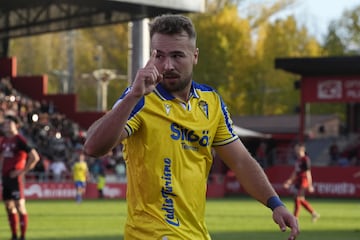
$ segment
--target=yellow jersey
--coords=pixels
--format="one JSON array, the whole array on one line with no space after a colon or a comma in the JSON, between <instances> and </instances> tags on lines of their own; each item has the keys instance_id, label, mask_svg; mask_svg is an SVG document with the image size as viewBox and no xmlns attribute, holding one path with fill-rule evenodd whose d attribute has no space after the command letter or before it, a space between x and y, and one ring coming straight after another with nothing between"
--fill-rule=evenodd
<instances>
[{"instance_id":1,"label":"yellow jersey","mask_svg":"<svg viewBox=\"0 0 360 240\"><path fill-rule=\"evenodd\" d=\"M212 146L224 145L236 140L238 136L234 133L230 116L224 103L215 90L205 85L193 82L189 102L184 102L174 97L159 84L153 92L143 97L132 111L125 128L130 136L123 142L124 155L127 166L127 196L128 214L125 229L125 239L133 240L137 239L142 240L146 239L175 240L210 239L204 217L205 213L207 178L213 162L211 150ZM128 91L125 92L119 101L125 96Z\"/></svg>"},{"instance_id":2,"label":"yellow jersey","mask_svg":"<svg viewBox=\"0 0 360 240\"><path fill-rule=\"evenodd\" d=\"M74 163L72 170L73 176L73 180L75 181L86 182L87 175L88 171L88 169L87 165L85 161L81 161L83 162L78 162Z\"/></svg>"}]
</instances>

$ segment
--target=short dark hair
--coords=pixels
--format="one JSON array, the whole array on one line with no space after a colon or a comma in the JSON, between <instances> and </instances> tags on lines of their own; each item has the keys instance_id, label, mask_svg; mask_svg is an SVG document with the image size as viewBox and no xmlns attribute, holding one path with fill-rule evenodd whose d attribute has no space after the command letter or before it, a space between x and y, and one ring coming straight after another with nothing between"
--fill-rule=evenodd
<instances>
[{"instance_id":1,"label":"short dark hair","mask_svg":"<svg viewBox=\"0 0 360 240\"><path fill-rule=\"evenodd\" d=\"M302 143L297 143L295 144L295 148L302 148L306 149L306 148L305 144L301 142Z\"/></svg>"},{"instance_id":2,"label":"short dark hair","mask_svg":"<svg viewBox=\"0 0 360 240\"><path fill-rule=\"evenodd\" d=\"M20 123L19 122L19 120L16 116L12 115L6 115L5 118L6 119L15 123L16 124Z\"/></svg>"},{"instance_id":3,"label":"short dark hair","mask_svg":"<svg viewBox=\"0 0 360 240\"><path fill-rule=\"evenodd\" d=\"M190 39L196 39L196 31L194 26L191 20L187 17L182 15L176 14L165 14L155 17L154 19L150 24L150 38L152 38L155 33L167 34L170 35L182 33L184 31L187 33Z\"/></svg>"}]
</instances>

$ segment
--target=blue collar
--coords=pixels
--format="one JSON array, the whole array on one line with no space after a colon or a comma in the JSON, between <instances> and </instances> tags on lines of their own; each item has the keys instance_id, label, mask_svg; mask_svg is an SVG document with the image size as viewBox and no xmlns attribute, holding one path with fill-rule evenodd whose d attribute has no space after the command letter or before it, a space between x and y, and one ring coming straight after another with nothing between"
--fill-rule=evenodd
<instances>
[{"instance_id":1,"label":"blue collar","mask_svg":"<svg viewBox=\"0 0 360 240\"><path fill-rule=\"evenodd\" d=\"M154 92L163 100L173 100L175 97L169 92L165 89L164 88L161 84L158 84L155 89ZM193 80L192 83L190 91L190 96L189 100L192 97L199 98L199 96L195 88L196 82L195 84Z\"/></svg>"}]
</instances>

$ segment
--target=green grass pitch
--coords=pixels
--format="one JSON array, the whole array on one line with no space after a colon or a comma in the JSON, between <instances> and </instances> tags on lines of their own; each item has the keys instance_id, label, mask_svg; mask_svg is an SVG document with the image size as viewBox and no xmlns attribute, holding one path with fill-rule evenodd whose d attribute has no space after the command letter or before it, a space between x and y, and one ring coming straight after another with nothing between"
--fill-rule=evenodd
<instances>
[{"instance_id":1,"label":"green grass pitch","mask_svg":"<svg viewBox=\"0 0 360 240\"><path fill-rule=\"evenodd\" d=\"M71 200L27 200L27 207L29 214L29 224L27 236L27 240L50 240L54 239L65 240L122 240L123 228L126 216L126 200L86 200L82 203L78 204ZM213 240L274 240L287 239L289 231L283 234L273 222L271 216L271 211L252 199L245 197L208 200L206 215L207 225ZM301 233L298 239L311 240L360 240L360 203L358 199L309 199L313 206L322 216L316 223L312 223L310 215L303 209L300 214L300 223ZM0 212L0 239L9 239L10 233L4 208ZM291 198L283 200L291 211L293 207Z\"/></svg>"}]
</instances>

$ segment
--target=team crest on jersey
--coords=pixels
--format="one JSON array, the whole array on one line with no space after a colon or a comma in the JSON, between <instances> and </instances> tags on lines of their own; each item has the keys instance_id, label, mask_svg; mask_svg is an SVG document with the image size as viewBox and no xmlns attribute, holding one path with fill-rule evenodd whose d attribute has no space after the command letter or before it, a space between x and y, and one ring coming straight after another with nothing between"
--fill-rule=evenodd
<instances>
[{"instance_id":1,"label":"team crest on jersey","mask_svg":"<svg viewBox=\"0 0 360 240\"><path fill-rule=\"evenodd\" d=\"M166 114L169 115L171 109L171 105L169 104L164 104Z\"/></svg>"},{"instance_id":2,"label":"team crest on jersey","mask_svg":"<svg viewBox=\"0 0 360 240\"><path fill-rule=\"evenodd\" d=\"M205 114L206 118L209 118L208 113L208 106L207 102L206 102L202 100L199 102L199 106L203 113Z\"/></svg>"}]
</instances>

